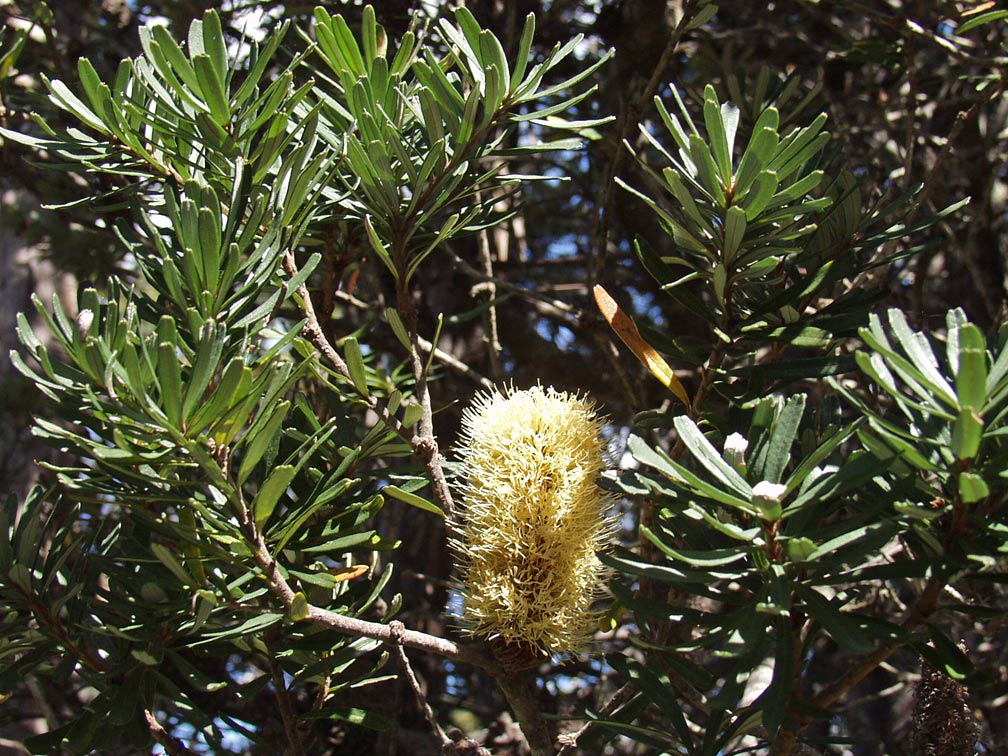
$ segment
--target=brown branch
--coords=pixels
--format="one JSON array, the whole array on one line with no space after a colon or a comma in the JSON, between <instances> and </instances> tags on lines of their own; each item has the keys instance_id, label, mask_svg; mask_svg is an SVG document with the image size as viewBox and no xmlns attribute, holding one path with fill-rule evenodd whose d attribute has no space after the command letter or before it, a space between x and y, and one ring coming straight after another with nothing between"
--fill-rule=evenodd
<instances>
[{"instance_id":1,"label":"brown branch","mask_svg":"<svg viewBox=\"0 0 1008 756\"><path fill-rule=\"evenodd\" d=\"M23 754L30 756L31 752L23 745L23 743L6 738L0 737L0 749L7 749L10 753Z\"/></svg>"},{"instance_id":2,"label":"brown branch","mask_svg":"<svg viewBox=\"0 0 1008 756\"><path fill-rule=\"evenodd\" d=\"M901 642L887 642L854 663L853 667L839 679L808 700L808 709L827 709L842 700L852 688L863 680L905 644ZM947 583L947 577L937 573L929 579L920 597L913 609L909 611L900 623L901 628L908 631L916 628L926 620L938 607L938 600ZM812 720L808 715L799 715L795 724L779 731L773 745L770 756L791 756L796 746L798 733Z\"/></svg>"},{"instance_id":3,"label":"brown branch","mask_svg":"<svg viewBox=\"0 0 1008 756\"><path fill-rule=\"evenodd\" d=\"M440 453L433 426L433 412L427 377L426 366L420 354L420 348L414 318L410 328L411 349L409 354L414 376L416 395L419 401L422 413L417 425L417 434L409 440L415 454L425 466L432 489L446 515L446 521L449 531L453 530L454 502L442 464L443 459Z\"/></svg>"},{"instance_id":4,"label":"brown branch","mask_svg":"<svg viewBox=\"0 0 1008 756\"><path fill-rule=\"evenodd\" d=\"M144 713L148 728L152 736L157 743L162 746L167 756L197 756L194 752L187 748L182 741L176 738L166 731L164 727L157 721L153 714L149 709L145 709Z\"/></svg>"},{"instance_id":5,"label":"brown branch","mask_svg":"<svg viewBox=\"0 0 1008 756\"><path fill-rule=\"evenodd\" d=\"M499 675L494 675L497 682L513 710L533 756L554 756L553 737L541 713L540 707L535 699L528 674L518 674L505 671Z\"/></svg>"},{"instance_id":6,"label":"brown branch","mask_svg":"<svg viewBox=\"0 0 1008 756\"><path fill-rule=\"evenodd\" d=\"M401 623L381 624L343 615L308 604L304 620L350 636L372 638L394 646L408 646L482 668L494 678L504 693L535 756L553 756L552 738L526 679L518 677L504 668L480 645L460 645L446 639L405 628ZM295 601L296 593L283 576L275 558L270 554L263 538L257 531L247 509L241 509L241 527L272 592L289 613Z\"/></svg>"},{"instance_id":7,"label":"brown branch","mask_svg":"<svg viewBox=\"0 0 1008 756\"><path fill-rule=\"evenodd\" d=\"M434 436L431 404L414 325L410 331L414 342L411 357L416 383L416 392L423 414L419 422L417 434L412 434L373 394L362 397L383 423L410 445L414 453L423 463L428 472L432 488L448 518L449 524L453 506L451 492L441 464L441 459ZM302 310L307 320L305 329L313 344L340 375L349 379L349 370L345 362L323 333L306 285L302 283L297 290ZM293 252L287 251L284 256L284 267L292 278L299 272Z\"/></svg>"},{"instance_id":8,"label":"brown branch","mask_svg":"<svg viewBox=\"0 0 1008 756\"><path fill-rule=\"evenodd\" d=\"M597 724L595 720L589 720L576 731L560 735L558 739L562 746L557 756L565 756L576 753L578 740ZM599 718L604 719L608 717L618 708L631 699L636 690L634 686L628 683L624 685L615 692L599 713Z\"/></svg>"},{"instance_id":9,"label":"brown branch","mask_svg":"<svg viewBox=\"0 0 1008 756\"><path fill-rule=\"evenodd\" d=\"M490 247L489 236L489 229L483 228L478 235L478 244L479 256L486 282L473 288L471 292L472 296L481 295L486 302L492 303L496 296L496 286L493 280L493 258ZM490 366L490 371L495 380L501 380L503 376L500 355L503 349L499 337L497 312L496 305L490 304L486 314L486 321L488 332L486 336ZM476 202L482 202L481 192L477 189Z\"/></svg>"},{"instance_id":10,"label":"brown branch","mask_svg":"<svg viewBox=\"0 0 1008 756\"><path fill-rule=\"evenodd\" d=\"M1008 66L1008 57L1003 56L985 57L971 55L951 41L923 27L920 23L909 17L887 14L874 7L852 0L833 0L834 4L852 11L862 17L869 18L900 33L923 40L932 45L940 48L961 62L976 66L999 67Z\"/></svg>"},{"instance_id":11,"label":"brown branch","mask_svg":"<svg viewBox=\"0 0 1008 756\"><path fill-rule=\"evenodd\" d=\"M444 657L478 666L493 674L499 672L499 664L478 646L463 646L439 637L412 630L404 630L401 644L430 652ZM254 551L254 557L263 573L272 592L281 602L284 608L289 611L295 600L296 593L283 576L276 560L270 553L261 535L257 531L247 512L243 512L241 525L243 532ZM353 637L368 637L387 643L393 643L392 631L388 625L347 616L313 605L308 605L305 620Z\"/></svg>"},{"instance_id":12,"label":"brown branch","mask_svg":"<svg viewBox=\"0 0 1008 756\"><path fill-rule=\"evenodd\" d=\"M266 635L265 641L268 653L268 659L274 691L286 736L288 741L284 756L295 756L305 750L297 716L292 704L282 668L274 653L273 642L277 635L271 632Z\"/></svg>"},{"instance_id":13,"label":"brown branch","mask_svg":"<svg viewBox=\"0 0 1008 756\"><path fill-rule=\"evenodd\" d=\"M420 686L403 647L403 640L406 632L403 623L394 619L389 625L393 640L392 644L398 656L403 673L410 685L418 704L423 711L428 722L441 743L443 749L453 743L438 722L435 714Z\"/></svg>"}]
</instances>

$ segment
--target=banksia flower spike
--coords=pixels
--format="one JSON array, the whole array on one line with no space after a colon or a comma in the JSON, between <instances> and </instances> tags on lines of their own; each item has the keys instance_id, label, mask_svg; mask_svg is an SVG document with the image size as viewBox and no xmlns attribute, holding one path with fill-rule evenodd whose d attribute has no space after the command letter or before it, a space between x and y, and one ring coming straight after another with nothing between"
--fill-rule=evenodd
<instances>
[{"instance_id":1,"label":"banksia flower spike","mask_svg":"<svg viewBox=\"0 0 1008 756\"><path fill-rule=\"evenodd\" d=\"M604 466L605 443L600 433L603 422L595 416L594 405L586 399L538 386L524 391L508 390L480 395L463 415L462 473L459 539L453 544L459 557L461 587L464 594L464 623L470 632L486 639L501 662L515 671L532 666L551 653L576 652L584 647L597 624L598 614L591 609L606 571L595 553L611 541L616 527L607 512L614 500L595 483Z\"/></svg>"}]
</instances>

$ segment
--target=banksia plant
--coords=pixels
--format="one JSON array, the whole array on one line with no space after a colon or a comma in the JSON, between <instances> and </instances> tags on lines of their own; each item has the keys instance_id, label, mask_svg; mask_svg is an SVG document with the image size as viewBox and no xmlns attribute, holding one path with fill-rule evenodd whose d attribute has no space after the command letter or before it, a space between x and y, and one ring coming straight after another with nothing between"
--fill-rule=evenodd
<instances>
[{"instance_id":1,"label":"banksia plant","mask_svg":"<svg viewBox=\"0 0 1008 756\"><path fill-rule=\"evenodd\" d=\"M915 703L911 736L911 756L974 756L980 728L972 713L967 690L963 685L940 670L924 663L921 670L921 677L916 688Z\"/></svg>"},{"instance_id":2,"label":"banksia plant","mask_svg":"<svg viewBox=\"0 0 1008 756\"><path fill-rule=\"evenodd\" d=\"M527 390L508 390L480 395L463 415L461 506L455 548L459 557L461 587L464 594L464 623L470 632L486 639L500 661L515 670L531 667L550 653L576 652L584 648L599 618L593 607L605 570L595 553L613 539L614 525L608 513L614 499L595 483L604 466L605 444L594 405L585 398L537 386Z\"/></svg>"}]
</instances>

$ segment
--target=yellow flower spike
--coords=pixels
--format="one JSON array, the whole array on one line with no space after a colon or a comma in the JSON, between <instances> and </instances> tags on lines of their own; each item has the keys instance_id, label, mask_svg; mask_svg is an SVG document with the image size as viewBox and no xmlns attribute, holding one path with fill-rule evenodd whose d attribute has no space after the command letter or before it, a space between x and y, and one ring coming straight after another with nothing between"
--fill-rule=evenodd
<instances>
[{"instance_id":1,"label":"yellow flower spike","mask_svg":"<svg viewBox=\"0 0 1008 756\"><path fill-rule=\"evenodd\" d=\"M661 383L671 390L686 407L691 406L688 394L668 364L641 336L635 323L601 285L596 285L593 290L596 303L603 316L622 341Z\"/></svg>"},{"instance_id":2,"label":"yellow flower spike","mask_svg":"<svg viewBox=\"0 0 1008 756\"><path fill-rule=\"evenodd\" d=\"M459 540L453 543L460 565L459 586L464 596L464 623L468 632L486 639L500 661L515 671L535 665L552 653L579 652L596 630L601 612L593 609L606 570L595 553L612 543L616 522L607 514L615 499L595 483L605 464L605 442L601 436L602 424L590 400L538 386L522 391L511 389L479 395L463 415L461 456L462 464L461 503L458 526Z\"/></svg>"}]
</instances>

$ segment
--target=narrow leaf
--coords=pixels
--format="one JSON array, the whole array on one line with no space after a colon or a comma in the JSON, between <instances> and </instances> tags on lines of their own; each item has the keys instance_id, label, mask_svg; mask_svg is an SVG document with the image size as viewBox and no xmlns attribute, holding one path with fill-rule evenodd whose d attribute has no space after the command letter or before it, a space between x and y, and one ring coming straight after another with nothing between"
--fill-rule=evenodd
<instances>
[{"instance_id":1,"label":"narrow leaf","mask_svg":"<svg viewBox=\"0 0 1008 756\"><path fill-rule=\"evenodd\" d=\"M601 285L596 285L593 289L596 303L603 316L622 341L662 384L669 388L684 405L691 406L688 394L670 367L654 348L647 344L640 335L636 325Z\"/></svg>"}]
</instances>

